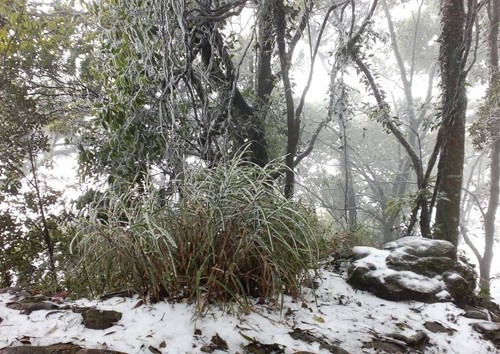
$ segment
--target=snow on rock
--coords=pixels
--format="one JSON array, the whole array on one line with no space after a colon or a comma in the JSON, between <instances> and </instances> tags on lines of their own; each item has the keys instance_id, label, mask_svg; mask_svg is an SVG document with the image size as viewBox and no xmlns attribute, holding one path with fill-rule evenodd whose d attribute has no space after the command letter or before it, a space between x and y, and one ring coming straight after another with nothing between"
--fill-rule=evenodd
<instances>
[{"instance_id":1,"label":"snow on rock","mask_svg":"<svg viewBox=\"0 0 500 354\"><path fill-rule=\"evenodd\" d=\"M447 257L452 259L456 257L456 252L454 247L450 242L442 240L436 240L427 238L412 236L408 236L386 243L383 249L392 251L397 250L416 256L424 257Z\"/></svg>"},{"instance_id":2,"label":"snow on rock","mask_svg":"<svg viewBox=\"0 0 500 354\"><path fill-rule=\"evenodd\" d=\"M486 322L478 322L472 324L472 328L476 331L484 335L483 336L483 337L493 342L497 349L500 348L500 324L498 323Z\"/></svg>"},{"instance_id":3,"label":"snow on rock","mask_svg":"<svg viewBox=\"0 0 500 354\"><path fill-rule=\"evenodd\" d=\"M382 250L369 247L353 247L354 261L348 269L348 281L356 288L369 291L382 298L395 301L404 300L416 300L426 302L442 301L448 299L462 306L466 303L468 298L472 296L475 286L475 275L473 269L462 261L456 259L455 249L452 244L446 241L415 237L406 237L387 243Z\"/></svg>"}]
</instances>

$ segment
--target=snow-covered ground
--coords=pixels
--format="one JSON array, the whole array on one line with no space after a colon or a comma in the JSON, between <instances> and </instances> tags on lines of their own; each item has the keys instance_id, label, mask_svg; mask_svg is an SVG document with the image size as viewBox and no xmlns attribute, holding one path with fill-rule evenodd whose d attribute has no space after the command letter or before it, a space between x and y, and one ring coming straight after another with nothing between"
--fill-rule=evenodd
<instances>
[{"instance_id":1,"label":"snow-covered ground","mask_svg":"<svg viewBox=\"0 0 500 354\"><path fill-rule=\"evenodd\" d=\"M471 328L471 323L479 321L463 317L463 311L450 303L427 304L415 302L393 302L382 300L368 293L354 290L339 274L324 269L315 297L308 289L302 298L297 301L285 296L281 312L268 305L252 304L253 310L247 314L234 312L228 315L215 306L199 317L194 316L194 306L184 303L169 304L165 302L136 306L140 299L118 297L103 301L78 300L67 305L92 306L98 309L119 311L124 315L117 324L105 330L85 329L81 315L70 311L35 311L28 315L6 307L7 302L13 301L13 295L0 294L0 347L15 346L27 341L33 345L45 345L71 342L87 348L111 349L131 353L199 353L210 344L216 334L227 343L226 353L244 353L243 347L254 340L263 344L279 344L286 354L304 351L315 353L330 353L327 349L321 348L319 343L293 339L290 333L304 332L338 346L351 353L375 353L368 343L395 333L411 336L421 329L430 336L430 345L424 349L424 353L453 353L474 354L495 353L494 346ZM424 327L424 322L436 322L447 328L447 332L433 333ZM215 348L214 353L224 353Z\"/></svg>"},{"instance_id":2,"label":"snow-covered ground","mask_svg":"<svg viewBox=\"0 0 500 354\"><path fill-rule=\"evenodd\" d=\"M372 340L396 333L410 336L423 329L430 337L430 346L425 349L424 353L455 353L472 354L495 353L497 349L488 341L482 340L480 335L470 327L475 320L462 317L463 311L450 303L425 304L416 302L391 302L380 299L368 293L354 290L339 274L324 270L315 297L308 291L298 302L286 296L281 312L267 305L254 304L252 312L248 314L237 313L229 314L213 307L202 316L195 316L194 306L184 303L171 304L163 302L135 307L140 298L113 298L105 301L91 300L78 300L67 304L71 306L88 306L121 312L124 316L116 325L106 330L85 329L81 315L70 311L36 311L24 316L16 310L7 308L5 304L15 300L11 294L0 294L0 348L20 345L28 342L32 345L45 345L71 342L87 348L106 348L131 353L180 353L200 353L204 346L210 345L212 337L217 335L227 342L229 353L245 352L241 348L253 340L265 344L280 344L286 353L305 351L316 353L328 353L327 349L321 349L319 343L293 339L290 334L299 329L340 347L351 353L374 353L369 344ZM76 158L73 154L63 157L59 157L54 169L58 177L50 180L54 187L73 186L65 189L71 199L79 194L75 176ZM424 322L436 322L451 330L447 332L433 333L424 327ZM493 264L492 276L500 272L500 248L497 247ZM498 304L500 300L500 280L492 282L493 294Z\"/></svg>"}]
</instances>

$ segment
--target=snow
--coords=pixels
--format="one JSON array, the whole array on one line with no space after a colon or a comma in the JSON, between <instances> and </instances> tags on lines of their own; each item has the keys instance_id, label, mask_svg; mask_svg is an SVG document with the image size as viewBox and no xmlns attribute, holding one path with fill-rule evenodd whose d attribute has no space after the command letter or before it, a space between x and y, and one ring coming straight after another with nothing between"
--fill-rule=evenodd
<instances>
[{"instance_id":1,"label":"snow","mask_svg":"<svg viewBox=\"0 0 500 354\"><path fill-rule=\"evenodd\" d=\"M389 249L397 248L398 247L409 246L413 248L419 248L419 250L423 251L427 250L430 244L434 244L437 242L441 243L446 246L446 241L429 239L429 238L413 236L407 236L391 242L386 243L384 248Z\"/></svg>"},{"instance_id":2,"label":"snow","mask_svg":"<svg viewBox=\"0 0 500 354\"><path fill-rule=\"evenodd\" d=\"M381 268L386 267L386 259L390 252L391 251L376 249L372 247L362 246L357 246L353 247L354 258L359 260L355 261L359 264L373 265L377 268ZM361 259L357 259L361 257L365 257Z\"/></svg>"},{"instance_id":3,"label":"snow","mask_svg":"<svg viewBox=\"0 0 500 354\"><path fill-rule=\"evenodd\" d=\"M429 293L441 290L446 287L444 282L440 276L438 276L431 278L409 271L397 271L387 267L386 259L391 252L387 250L381 250L370 247L361 246L353 247L353 253L356 258L363 256L365 257L354 261L354 265L367 267L368 269L372 269L371 274L376 277L382 282L388 277L391 276L395 279L402 285L409 289ZM420 246L421 242L409 240L413 242L406 242L405 245L415 245ZM411 239L407 237L403 239ZM397 275L396 279L393 277Z\"/></svg>"},{"instance_id":4,"label":"snow","mask_svg":"<svg viewBox=\"0 0 500 354\"><path fill-rule=\"evenodd\" d=\"M430 346L425 349L425 353L456 353L479 354L496 351L491 343L481 339L481 335L472 330L471 324L479 321L462 317L463 311L450 303L427 304L416 302L392 302L380 299L368 293L355 290L338 274L324 269L315 296L310 289L306 289L302 297L297 301L285 295L282 311L266 304L252 304L252 311L246 314L238 311L223 312L216 305L201 316L195 316L195 307L186 303L171 304L163 302L138 306L139 298L114 298L103 301L81 299L67 304L73 306L90 306L105 310L114 310L123 313L122 319L114 326L105 330L85 329L81 322L81 315L68 311L36 311L24 316L18 311L7 308L5 304L15 300L12 294L0 294L0 348L21 345L21 340L28 340L33 345L45 345L71 342L87 348L109 349L132 353L151 353L150 346L162 353L200 353L201 346L209 344L212 337L217 334L228 343L228 353L243 352L241 347L249 343L249 337L264 344L278 343L285 346L285 353L294 353L298 351L308 351L314 353L328 353L327 349L321 349L318 343L308 343L292 339L289 333L298 328L314 333L316 337L325 338L351 353L376 353L374 349L363 348L363 342L370 342L377 334L380 338L394 333L410 336L419 330L424 330L430 337ZM453 330L451 337L448 333L431 333L423 325L427 321L435 321ZM413 277L412 282L418 283L418 279Z\"/></svg>"},{"instance_id":5,"label":"snow","mask_svg":"<svg viewBox=\"0 0 500 354\"><path fill-rule=\"evenodd\" d=\"M427 293L431 293L439 289L444 289L446 284L442 281L440 277L428 278L430 277L423 276L410 271L398 271L400 276L398 279L399 283L409 289Z\"/></svg>"},{"instance_id":6,"label":"snow","mask_svg":"<svg viewBox=\"0 0 500 354\"><path fill-rule=\"evenodd\" d=\"M442 290L442 291L436 294L436 297L440 299L450 299L451 297L450 293L446 290Z\"/></svg>"}]
</instances>

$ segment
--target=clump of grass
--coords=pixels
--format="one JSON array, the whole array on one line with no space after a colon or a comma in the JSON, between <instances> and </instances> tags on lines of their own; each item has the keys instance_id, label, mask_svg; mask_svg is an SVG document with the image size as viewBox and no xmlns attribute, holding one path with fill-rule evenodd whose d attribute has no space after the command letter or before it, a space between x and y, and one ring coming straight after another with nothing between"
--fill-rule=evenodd
<instances>
[{"instance_id":1,"label":"clump of grass","mask_svg":"<svg viewBox=\"0 0 500 354\"><path fill-rule=\"evenodd\" d=\"M150 187L147 193L128 192L124 194L106 193L106 222L92 218L74 241L81 253L80 274L84 276L94 293L110 291L116 288L130 287L145 290L155 299L167 295L170 299L187 298L196 302L200 309L210 303L235 300L244 303L248 296L278 299L285 292L295 295L300 291L303 281L318 264L320 237L316 232L316 218L309 210L298 203L285 198L271 176L276 171L270 167L262 168L237 159L230 164L210 169L190 167L186 169L177 200L159 202L159 194L156 188ZM103 208L95 208L91 215L103 215Z\"/></svg>"}]
</instances>

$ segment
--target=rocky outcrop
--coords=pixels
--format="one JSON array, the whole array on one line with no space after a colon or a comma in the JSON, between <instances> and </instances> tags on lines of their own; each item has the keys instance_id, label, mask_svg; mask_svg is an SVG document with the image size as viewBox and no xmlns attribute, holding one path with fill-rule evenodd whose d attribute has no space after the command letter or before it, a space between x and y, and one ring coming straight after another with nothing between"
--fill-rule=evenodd
<instances>
[{"instance_id":1,"label":"rocky outcrop","mask_svg":"<svg viewBox=\"0 0 500 354\"><path fill-rule=\"evenodd\" d=\"M450 300L462 307L474 296L475 280L475 272L471 266L456 257L454 246L446 241L415 237L405 237L398 240L385 244L383 250L367 247L354 247L353 252L354 262L348 267L348 282L355 288L369 291L382 298L395 301L406 300L413 300L425 302L433 302Z\"/></svg>"},{"instance_id":2,"label":"rocky outcrop","mask_svg":"<svg viewBox=\"0 0 500 354\"><path fill-rule=\"evenodd\" d=\"M472 328L486 339L491 341L497 349L500 349L500 310L497 305L480 308L472 306L482 302L474 294L476 279L474 269L463 260L457 259L453 245L446 241L414 237L406 237L395 241L385 244L382 250L369 247L353 247L353 262L347 269L349 283L355 288L368 291L379 297L392 301L411 300L425 302L452 301L458 306L465 310L463 316L471 319L484 320L472 324ZM448 328L437 322L425 322L424 327L432 333L443 332L453 335L453 329ZM397 343L378 340L373 342L367 343L368 347L385 350L389 347L395 347Z\"/></svg>"}]
</instances>

